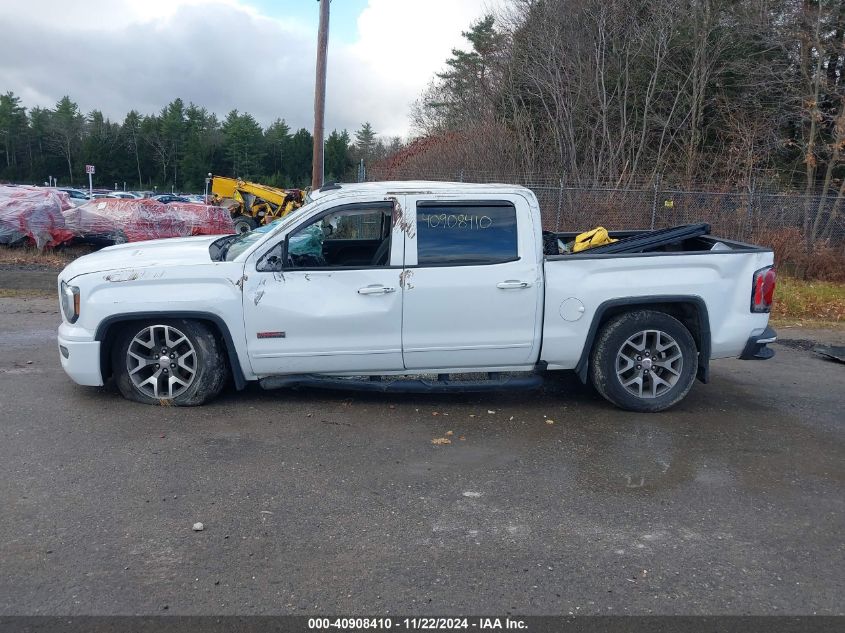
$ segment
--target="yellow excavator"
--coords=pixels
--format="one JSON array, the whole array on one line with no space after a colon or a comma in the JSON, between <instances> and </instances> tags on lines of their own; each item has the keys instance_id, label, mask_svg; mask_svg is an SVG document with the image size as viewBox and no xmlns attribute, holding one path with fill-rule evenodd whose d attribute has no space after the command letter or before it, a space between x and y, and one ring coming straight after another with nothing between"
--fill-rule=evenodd
<instances>
[{"instance_id":1,"label":"yellow excavator","mask_svg":"<svg viewBox=\"0 0 845 633\"><path fill-rule=\"evenodd\" d=\"M305 194L302 190L296 189L286 190L233 178L214 176L212 182L212 204L226 208L232 215L237 232L241 233L248 232L263 224L267 224L277 219L284 217L304 204Z\"/></svg>"}]
</instances>

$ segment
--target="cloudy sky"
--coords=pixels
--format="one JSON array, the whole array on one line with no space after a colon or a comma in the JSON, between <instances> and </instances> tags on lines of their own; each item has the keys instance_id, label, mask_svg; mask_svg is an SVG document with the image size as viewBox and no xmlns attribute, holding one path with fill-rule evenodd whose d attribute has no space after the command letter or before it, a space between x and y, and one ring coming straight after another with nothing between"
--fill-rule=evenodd
<instances>
[{"instance_id":1,"label":"cloudy sky","mask_svg":"<svg viewBox=\"0 0 845 633\"><path fill-rule=\"evenodd\" d=\"M62 95L69 94L85 113L97 107L118 121L131 107L150 114L178 96L206 107L222 116L233 108L251 113L264 125L280 116L294 128L313 126L313 94L318 2L309 0L1 0L0 23L5 24L0 42L0 92L14 91L26 106L52 106ZM356 129L367 119L381 135L407 134L409 107L450 54L450 49L467 45L460 34L474 20L503 0L332 0L326 127Z\"/></svg>"}]
</instances>

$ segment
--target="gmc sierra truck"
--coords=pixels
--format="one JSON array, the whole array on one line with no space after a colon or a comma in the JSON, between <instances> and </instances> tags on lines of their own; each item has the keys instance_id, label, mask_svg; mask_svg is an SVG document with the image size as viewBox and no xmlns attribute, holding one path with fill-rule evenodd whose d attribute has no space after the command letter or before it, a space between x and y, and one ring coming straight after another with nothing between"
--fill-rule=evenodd
<instances>
[{"instance_id":1,"label":"gmc sierra truck","mask_svg":"<svg viewBox=\"0 0 845 633\"><path fill-rule=\"evenodd\" d=\"M614 405L633 411L660 411L684 399L696 378L707 383L711 358L767 359L774 353L766 346L777 338L767 324L776 280L771 250L711 236L706 224L661 231L610 232L613 243L570 253L565 246L576 234L543 233L539 205L532 191L518 186L428 182L383 182L352 185L331 184L311 193L307 204L286 218L244 234L159 240L113 246L75 260L58 277L62 322L58 330L59 359L68 376L81 385L99 386L112 377L124 397L148 404L199 405L215 397L229 379L239 390L252 380L266 388L319 386L387 391L473 390L538 387L548 371L573 370Z\"/></svg>"}]
</instances>

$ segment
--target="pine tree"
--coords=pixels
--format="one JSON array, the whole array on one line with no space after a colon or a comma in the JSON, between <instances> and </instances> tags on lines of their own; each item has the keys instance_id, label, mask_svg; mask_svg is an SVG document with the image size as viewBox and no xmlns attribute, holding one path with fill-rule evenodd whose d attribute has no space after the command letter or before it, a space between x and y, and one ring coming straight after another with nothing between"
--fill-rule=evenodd
<instances>
[{"instance_id":1,"label":"pine tree","mask_svg":"<svg viewBox=\"0 0 845 633\"><path fill-rule=\"evenodd\" d=\"M223 145L226 157L231 165L233 173L236 177L247 178L256 175L264 153L264 134L260 126L251 114L239 114L237 110L232 110L228 115L222 126L223 138Z\"/></svg>"},{"instance_id":2,"label":"pine tree","mask_svg":"<svg viewBox=\"0 0 845 633\"><path fill-rule=\"evenodd\" d=\"M278 175L282 178L282 167L284 158L289 148L291 139L290 128L287 124L284 119L277 119L264 131L264 144L266 151L264 165L266 174Z\"/></svg>"},{"instance_id":3,"label":"pine tree","mask_svg":"<svg viewBox=\"0 0 845 633\"><path fill-rule=\"evenodd\" d=\"M376 139L377 135L369 122L365 122L359 130L355 132L357 154L359 158L363 158L365 161L369 161L372 157L376 144Z\"/></svg>"},{"instance_id":4,"label":"pine tree","mask_svg":"<svg viewBox=\"0 0 845 633\"><path fill-rule=\"evenodd\" d=\"M349 172L352 165L352 161L349 153L350 139L348 132L344 129L341 133L335 130L326 139L324 169L327 181L334 181L343 180Z\"/></svg>"},{"instance_id":5,"label":"pine tree","mask_svg":"<svg viewBox=\"0 0 845 633\"><path fill-rule=\"evenodd\" d=\"M73 185L73 162L78 155L82 138L83 118L76 103L71 100L69 96L64 96L57 102L55 110L51 112L47 140L50 147L66 161L69 180Z\"/></svg>"},{"instance_id":6,"label":"pine tree","mask_svg":"<svg viewBox=\"0 0 845 633\"><path fill-rule=\"evenodd\" d=\"M137 170L138 184L139 189L143 189L143 181L141 169L140 152L141 118L139 114L136 110L131 110L126 116L122 125L121 130L125 147L132 155L135 168Z\"/></svg>"},{"instance_id":7,"label":"pine tree","mask_svg":"<svg viewBox=\"0 0 845 633\"><path fill-rule=\"evenodd\" d=\"M13 169L17 167L17 155L20 142L26 138L27 124L26 110L20 104L20 99L11 92L0 96L0 139L4 151L6 171L13 174Z\"/></svg>"},{"instance_id":8,"label":"pine tree","mask_svg":"<svg viewBox=\"0 0 845 633\"><path fill-rule=\"evenodd\" d=\"M220 145L221 141L219 123L215 115L211 114L204 108L191 103L185 110L185 131L182 154L180 160L183 182L183 188L187 190L196 190L203 189L207 174L211 172L214 156Z\"/></svg>"},{"instance_id":9,"label":"pine tree","mask_svg":"<svg viewBox=\"0 0 845 633\"><path fill-rule=\"evenodd\" d=\"M291 186L307 186L311 179L311 166L313 158L313 137L307 129L301 128L291 138L288 154L283 159L283 173L287 174Z\"/></svg>"}]
</instances>

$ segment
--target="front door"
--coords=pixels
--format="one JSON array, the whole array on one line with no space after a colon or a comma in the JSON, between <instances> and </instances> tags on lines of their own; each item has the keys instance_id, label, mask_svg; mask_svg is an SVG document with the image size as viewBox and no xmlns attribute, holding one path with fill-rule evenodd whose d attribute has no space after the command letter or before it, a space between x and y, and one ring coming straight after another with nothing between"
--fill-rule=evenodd
<instances>
[{"instance_id":1,"label":"front door","mask_svg":"<svg viewBox=\"0 0 845 633\"><path fill-rule=\"evenodd\" d=\"M253 370L259 376L290 373L373 372L402 370L401 338L402 298L400 278L405 236L393 227L393 202L381 200L340 205L322 211L292 231L286 240L259 253L247 266L244 288L244 316L249 355ZM285 262L276 266L266 264L274 257Z\"/></svg>"}]
</instances>

